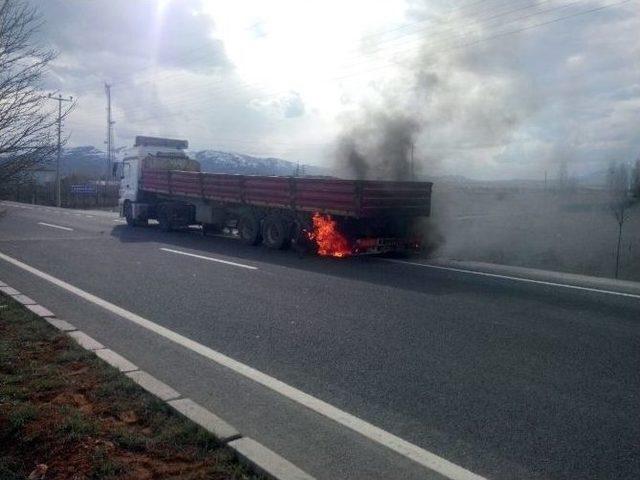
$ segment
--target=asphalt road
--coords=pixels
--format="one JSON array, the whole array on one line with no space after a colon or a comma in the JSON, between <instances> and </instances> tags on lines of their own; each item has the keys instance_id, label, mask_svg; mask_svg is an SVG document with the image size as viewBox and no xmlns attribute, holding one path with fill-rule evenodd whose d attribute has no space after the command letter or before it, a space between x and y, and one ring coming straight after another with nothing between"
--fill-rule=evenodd
<instances>
[{"instance_id":1,"label":"asphalt road","mask_svg":"<svg viewBox=\"0 0 640 480\"><path fill-rule=\"evenodd\" d=\"M197 230L165 234L154 227L130 229L110 213L67 211L0 203L0 253L10 256L254 368L479 475L493 479L553 478L610 479L640 479L640 299L536 284L366 258L334 260L247 247L230 238L203 238ZM444 478L403 456L275 392L1 260L0 279L17 288L163 380L209 408L318 478Z\"/></svg>"}]
</instances>

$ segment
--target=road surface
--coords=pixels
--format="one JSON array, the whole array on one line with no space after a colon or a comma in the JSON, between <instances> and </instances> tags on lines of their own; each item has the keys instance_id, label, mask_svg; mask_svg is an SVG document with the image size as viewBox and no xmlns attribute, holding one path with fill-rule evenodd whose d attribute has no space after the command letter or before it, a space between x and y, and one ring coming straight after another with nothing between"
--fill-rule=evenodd
<instances>
[{"instance_id":1,"label":"road surface","mask_svg":"<svg viewBox=\"0 0 640 480\"><path fill-rule=\"evenodd\" d=\"M198 231L162 233L155 227L129 228L111 212L74 211L2 202L0 209L0 280L12 285L146 370L213 411L318 479L390 479L455 478L460 471L491 479L559 478L602 479L640 478L640 296L576 289L371 258L333 260L245 246L232 238L204 238ZM250 368L245 375L72 292L19 266L20 262L156 324ZM451 462L438 472L423 466L426 453Z\"/></svg>"}]
</instances>

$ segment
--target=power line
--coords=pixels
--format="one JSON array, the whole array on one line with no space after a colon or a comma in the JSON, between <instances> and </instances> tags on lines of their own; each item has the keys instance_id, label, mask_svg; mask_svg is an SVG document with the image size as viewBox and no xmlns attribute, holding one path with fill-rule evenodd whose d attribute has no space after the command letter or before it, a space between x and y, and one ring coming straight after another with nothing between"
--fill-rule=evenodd
<instances>
[{"instance_id":1,"label":"power line","mask_svg":"<svg viewBox=\"0 0 640 480\"><path fill-rule=\"evenodd\" d=\"M538 28L572 18L597 12L609 8L615 7L629 2L632 0L625 0L618 2L612 3L589 9L576 12L549 20L494 34L474 41L451 46L440 51L452 50L467 47L511 35ZM393 62L386 62L385 64L377 65L372 68L360 72L345 74L347 75L330 77L329 80L339 80L395 65ZM241 88L252 86L245 81L240 84L211 90L207 93L211 94L228 92L233 89L238 90ZM160 119L169 116L175 116L175 112L163 115L155 115L145 118L136 120L136 122L144 122L150 120ZM537 12L536 15L543 13L547 13L551 10L555 10L567 7L565 6L547 10L546 12ZM176 100L182 105L188 105L178 97ZM148 81L153 81L157 82L160 76ZM163 106L169 106L174 105L173 103L165 104ZM513 22L513 20L501 25L503 26ZM200 96L196 101L201 102ZM283 89L279 91L286 91L290 89ZM146 108L140 107L139 111ZM533 16L533 14L526 16L529 17Z\"/></svg>"},{"instance_id":2,"label":"power line","mask_svg":"<svg viewBox=\"0 0 640 480\"><path fill-rule=\"evenodd\" d=\"M486 4L489 0L476 0L456 8L452 8L449 12L457 12L471 6L483 3ZM136 73L139 73L153 70L157 68L158 64L152 64L145 67L142 67L136 70ZM117 83L124 81L128 78L125 74L117 77L110 77L112 82ZM206 50L209 47L205 45L200 47L195 47L189 50L189 53L197 52ZM205 51L205 54L191 57L192 60L197 60L207 58L208 56ZM80 87L92 85L88 83L80 85ZM388 30L389 32L397 30L398 27ZM414 23L422 23L426 21L425 19L424 21ZM384 34L387 31L378 33ZM505 3L508 3L512 0L509 0ZM552 0L544 0L548 2ZM372 36L376 34L368 34ZM498 4L501 4L506 2L502 2ZM403 25L404 27L409 25ZM246 29L252 28L250 27ZM183 54L182 58L184 58Z\"/></svg>"},{"instance_id":3,"label":"power line","mask_svg":"<svg viewBox=\"0 0 640 480\"><path fill-rule=\"evenodd\" d=\"M416 50L414 48L400 49L396 48L406 45L411 46L416 44L420 47L424 46L423 38L411 38L411 36L416 34L427 33L429 29L422 29L415 32L385 41L378 42L377 48L368 51L366 55L371 55L388 50L392 50L394 54L412 52ZM555 1L553 0L543 0L525 6L493 14L485 17L481 17L458 25L453 25L445 29L445 31L457 30L467 27L471 28L475 25L479 25L486 26L486 24L505 16L538 7L543 4ZM537 16L550 13L567 8L579 3L583 3L583 0L576 0L565 4L534 12L511 19L497 26L501 27ZM436 46L440 43L444 43L457 37L464 39L466 33L462 30L459 35L453 35L442 38L442 42L430 42L425 45L432 46ZM436 39L444 36L442 35L436 35ZM405 39L399 43L395 41ZM383 46L387 43L392 45ZM365 61L359 63L367 63L366 59Z\"/></svg>"},{"instance_id":4,"label":"power line","mask_svg":"<svg viewBox=\"0 0 640 480\"><path fill-rule=\"evenodd\" d=\"M623 1L606 5L591 9L577 12L534 24L498 33L473 41L450 46L447 48L442 48L440 52L448 51L467 47L479 44L484 42L530 30L575 17L592 13L630 2L632 0L623 0ZM350 72L346 74L338 76L330 77L329 80L340 80L394 66L397 63L388 61L382 64L374 65L370 68L356 72ZM234 90L238 90L243 87L252 85L245 83L239 85L235 85L225 88L210 90L206 93L213 94L227 93ZM188 98L189 94L176 96L176 103L164 103L163 107L170 107L175 104L188 105L183 99ZM141 119L140 121L150 120L159 116ZM284 88L281 92L288 91Z\"/></svg>"},{"instance_id":5,"label":"power line","mask_svg":"<svg viewBox=\"0 0 640 480\"><path fill-rule=\"evenodd\" d=\"M250 82L242 81L234 83L233 85L224 85L220 80L214 88L210 88L207 92L209 94L232 93L241 93L243 89L254 88L260 89L265 85L262 81ZM375 59L370 59L354 64L357 66L370 65L374 67L361 71L357 70L329 78L325 80L329 82L343 80L379 69L375 67L379 60ZM170 73L163 75L157 75L150 79L137 82L136 85L157 83L163 80L177 78L184 74L180 72L178 73ZM517 21L564 8L579 2L575 1L568 4L527 15L511 20L501 25L504 26ZM192 94L188 92L181 95L173 96L174 102L164 103L161 105L168 107L179 105L190 105L183 100L191 98ZM262 94L269 96L273 96L292 90L289 88L266 91L262 88ZM505 14L513 13L530 7L521 8L497 14L492 17L482 18L478 19L475 23L479 21L484 21L490 18L494 19ZM453 40L457 37L464 38L464 34L458 36L452 35L447 38L441 35L444 41L439 45L445 45L446 40ZM129 113L137 111L146 111L148 107L140 107L137 109L128 109ZM434 42L430 42L426 44L421 42L420 47L429 46L436 46L439 44ZM409 53L416 50L412 48L401 50L400 53ZM381 65L382 68L396 65L393 63L387 62ZM393 47L381 47L378 51L385 50ZM199 103L198 99L191 104ZM552 0L545 0L541 3L544 3ZM481 2L472 2L473 5ZM469 22L469 26L475 22ZM399 51L395 51L396 57ZM157 101L154 105L160 105Z\"/></svg>"},{"instance_id":6,"label":"power line","mask_svg":"<svg viewBox=\"0 0 640 480\"><path fill-rule=\"evenodd\" d=\"M502 32L470 42L457 45L446 49L442 49L441 52L454 50L467 47L472 46L507 36L515 34L556 23L565 20L592 13L631 2L633 0L625 0L618 2L609 4L595 8L578 12L535 24L512 30ZM366 73L396 65L394 62L388 62L383 65L358 73L359 74ZM334 77L337 79L347 78L353 75L346 75L342 77Z\"/></svg>"},{"instance_id":7,"label":"power line","mask_svg":"<svg viewBox=\"0 0 640 480\"><path fill-rule=\"evenodd\" d=\"M499 13L489 17L482 17L463 24L463 26L493 19L519 11L539 6L540 4L549 2L554 0L543 0L537 3L504 12ZM178 78L184 73L180 72L172 72L162 75L156 75L151 79L138 82L138 84L145 83L143 84L154 83L160 80ZM157 68L157 65L151 65L137 70L136 74L142 73ZM571 4L557 7L540 12L534 14L537 15L544 13L548 13L556 9L565 8ZM397 40L420 32L419 31L403 35L390 40ZM191 56L191 60L205 59L207 55ZM204 51L207 47L197 47L190 50L190 52ZM512 20L503 25L514 22L527 17L520 17ZM408 39L411 41L400 43L405 44L415 42L416 40L421 41L421 39ZM256 86L260 86L263 82L253 82L252 85ZM392 47L379 47L376 51L384 50ZM443 40L450 40L456 36L453 35L448 38L444 36ZM467 5L472 5L486 2L472 2ZM362 57L363 53L357 52L358 59ZM447 29L460 28L459 24ZM465 9L461 7L451 11L459 11ZM123 81L128 78L124 75L120 77ZM363 55L371 56L373 52L369 52ZM389 43L389 41L383 41L379 43ZM87 86L90 84L84 84L79 87ZM492 10L488 9L485 11L489 12ZM578 0L571 3L577 3ZM427 31L427 28L421 31ZM360 63L368 63L366 61Z\"/></svg>"},{"instance_id":8,"label":"power line","mask_svg":"<svg viewBox=\"0 0 640 480\"><path fill-rule=\"evenodd\" d=\"M326 79L326 81L331 81L342 80L380 69L395 65L395 62L386 62L378 67L376 65L379 61L375 59L371 60L367 60L354 64L358 66L371 64L373 68L353 71ZM219 87L211 90L207 93L216 94L214 93L240 92L244 88L259 88L265 84L259 81L253 82L236 82L234 85L226 86L220 81L215 84ZM521 20L563 9L580 2L579 0L567 4L536 12L513 19L500 25L502 27ZM610 4L602 7L561 17L559 19L548 22L543 22L532 26L496 34L496 38L503 35L515 33L559 20L561 20L593 11L602 10L600 9L619 4ZM177 78L183 75L182 71L177 73L170 73L163 75L157 75L150 79L137 82L137 85L144 84L156 83L163 80ZM421 43L419 47L445 45L447 40L453 40L456 38L464 38L464 33L463 35L444 37L442 42L438 43L431 42L427 43ZM480 43L495 38L491 36L468 43L464 43L452 48L459 48ZM521 7L521 8L497 14L490 18L495 18L510 13L530 8L531 7ZM413 47L399 51L394 51L394 54L397 58L398 53L409 53L415 51ZM284 92L291 90L289 87L284 89L271 90L272 94ZM178 98L189 98L190 94L188 93ZM540 3L545 3L552 0L544 0ZM628 3L626 1L618 3ZM479 20L488 20L486 18ZM385 50L384 46L381 50ZM539 6L539 3L534 6ZM180 99L178 102L182 103Z\"/></svg>"}]
</instances>

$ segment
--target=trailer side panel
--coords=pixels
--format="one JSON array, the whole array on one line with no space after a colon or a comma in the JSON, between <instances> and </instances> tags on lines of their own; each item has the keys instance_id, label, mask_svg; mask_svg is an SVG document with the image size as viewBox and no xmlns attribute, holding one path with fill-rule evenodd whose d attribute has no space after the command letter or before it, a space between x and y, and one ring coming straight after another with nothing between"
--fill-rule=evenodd
<instances>
[{"instance_id":1,"label":"trailer side panel","mask_svg":"<svg viewBox=\"0 0 640 480\"><path fill-rule=\"evenodd\" d=\"M431 182L401 182L349 180L268 176L253 176L206 173L187 171L143 169L140 187L144 191L245 205L288 209L301 211L330 213L355 218L367 218L379 216L426 216L430 214Z\"/></svg>"}]
</instances>

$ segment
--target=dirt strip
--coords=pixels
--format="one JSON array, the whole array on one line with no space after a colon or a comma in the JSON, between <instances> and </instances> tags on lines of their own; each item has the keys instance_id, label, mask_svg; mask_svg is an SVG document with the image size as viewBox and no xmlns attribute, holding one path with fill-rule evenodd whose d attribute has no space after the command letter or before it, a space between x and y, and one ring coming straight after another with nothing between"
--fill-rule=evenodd
<instances>
[{"instance_id":1,"label":"dirt strip","mask_svg":"<svg viewBox=\"0 0 640 480\"><path fill-rule=\"evenodd\" d=\"M237 462L230 450L219 444L211 434L182 417L165 404L140 388L133 381L92 354L82 349L69 338L7 296L0 294L0 478L4 480L23 479L37 480L132 479L253 479L258 478Z\"/></svg>"}]
</instances>

